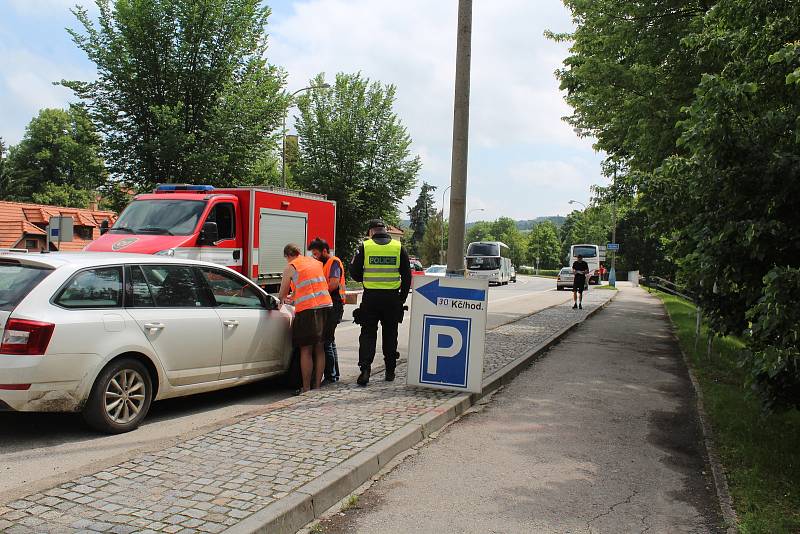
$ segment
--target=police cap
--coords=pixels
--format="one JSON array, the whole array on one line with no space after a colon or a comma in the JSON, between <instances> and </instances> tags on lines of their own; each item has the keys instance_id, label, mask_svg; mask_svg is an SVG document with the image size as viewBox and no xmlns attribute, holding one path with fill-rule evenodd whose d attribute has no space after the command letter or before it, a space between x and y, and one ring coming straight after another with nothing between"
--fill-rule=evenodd
<instances>
[{"instance_id":1,"label":"police cap","mask_svg":"<svg viewBox=\"0 0 800 534\"><path fill-rule=\"evenodd\" d=\"M379 218L375 218L377 219L373 219L368 222L368 230L370 230L376 228L385 228L386 226L385 222L381 219Z\"/></svg>"}]
</instances>

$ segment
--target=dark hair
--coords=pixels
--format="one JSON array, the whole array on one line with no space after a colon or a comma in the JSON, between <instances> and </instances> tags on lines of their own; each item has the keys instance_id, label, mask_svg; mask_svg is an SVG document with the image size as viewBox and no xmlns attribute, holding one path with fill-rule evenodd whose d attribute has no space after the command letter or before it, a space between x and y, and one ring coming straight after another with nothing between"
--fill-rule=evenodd
<instances>
[{"instance_id":1,"label":"dark hair","mask_svg":"<svg viewBox=\"0 0 800 534\"><path fill-rule=\"evenodd\" d=\"M284 247L283 252L283 256L288 257L298 256L301 254L299 246L293 243L289 243Z\"/></svg>"},{"instance_id":2,"label":"dark hair","mask_svg":"<svg viewBox=\"0 0 800 534\"><path fill-rule=\"evenodd\" d=\"M308 245L308 250L317 250L321 252L324 251L330 252L330 248L329 243L325 240L319 237L315 237Z\"/></svg>"},{"instance_id":3,"label":"dark hair","mask_svg":"<svg viewBox=\"0 0 800 534\"><path fill-rule=\"evenodd\" d=\"M580 260L584 259L583 258L583 255L580 254L576 257Z\"/></svg>"}]
</instances>

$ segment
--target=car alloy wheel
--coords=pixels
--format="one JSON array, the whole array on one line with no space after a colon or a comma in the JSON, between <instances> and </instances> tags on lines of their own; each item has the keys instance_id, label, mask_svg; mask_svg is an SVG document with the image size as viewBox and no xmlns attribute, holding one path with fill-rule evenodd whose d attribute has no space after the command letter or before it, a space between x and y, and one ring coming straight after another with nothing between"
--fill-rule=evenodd
<instances>
[{"instance_id":1,"label":"car alloy wheel","mask_svg":"<svg viewBox=\"0 0 800 534\"><path fill-rule=\"evenodd\" d=\"M144 407L146 399L146 385L144 379L137 371L129 369L122 369L108 381L104 395L106 413L109 419L117 424L125 425L138 417Z\"/></svg>"},{"instance_id":2,"label":"car alloy wheel","mask_svg":"<svg viewBox=\"0 0 800 534\"><path fill-rule=\"evenodd\" d=\"M126 357L112 361L99 373L83 411L84 420L92 427L100 431L113 434L126 432L136 429L144 419L150 407L154 393L151 375L143 363L135 358Z\"/></svg>"}]
</instances>

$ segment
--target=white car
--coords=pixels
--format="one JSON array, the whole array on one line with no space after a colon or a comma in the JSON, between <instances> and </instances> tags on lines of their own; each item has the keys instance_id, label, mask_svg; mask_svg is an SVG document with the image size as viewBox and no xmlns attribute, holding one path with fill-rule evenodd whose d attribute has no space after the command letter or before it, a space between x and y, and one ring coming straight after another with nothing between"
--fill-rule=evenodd
<instances>
[{"instance_id":1,"label":"white car","mask_svg":"<svg viewBox=\"0 0 800 534\"><path fill-rule=\"evenodd\" d=\"M0 410L63 412L82 412L85 420L96 429L114 434L135 429L144 420L152 401L224 388L283 373L288 369L291 352L290 328L293 312L239 273L211 263L137 254L89 253L14 254L0 256Z\"/></svg>"},{"instance_id":2,"label":"white car","mask_svg":"<svg viewBox=\"0 0 800 534\"><path fill-rule=\"evenodd\" d=\"M446 265L441 265L435 264L425 269L424 274L428 276L438 276L442 277L446 276Z\"/></svg>"}]
</instances>

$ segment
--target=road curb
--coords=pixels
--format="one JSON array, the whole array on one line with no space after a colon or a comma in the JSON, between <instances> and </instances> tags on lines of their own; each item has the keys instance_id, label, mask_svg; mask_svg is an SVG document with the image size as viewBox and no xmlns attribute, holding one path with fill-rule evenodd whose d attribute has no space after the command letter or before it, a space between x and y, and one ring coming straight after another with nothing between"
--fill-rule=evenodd
<instances>
[{"instance_id":1,"label":"road curb","mask_svg":"<svg viewBox=\"0 0 800 534\"><path fill-rule=\"evenodd\" d=\"M453 420L457 419L482 398L512 380L566 334L612 302L616 296L616 292L606 302L589 312L581 320L561 329L523 355L486 377L481 394L459 394L402 428L364 449L335 468L294 491L288 496L268 506L236 525L226 530L226 534L293 534L315 519L373 477L395 457L418 444Z\"/></svg>"}]
</instances>

